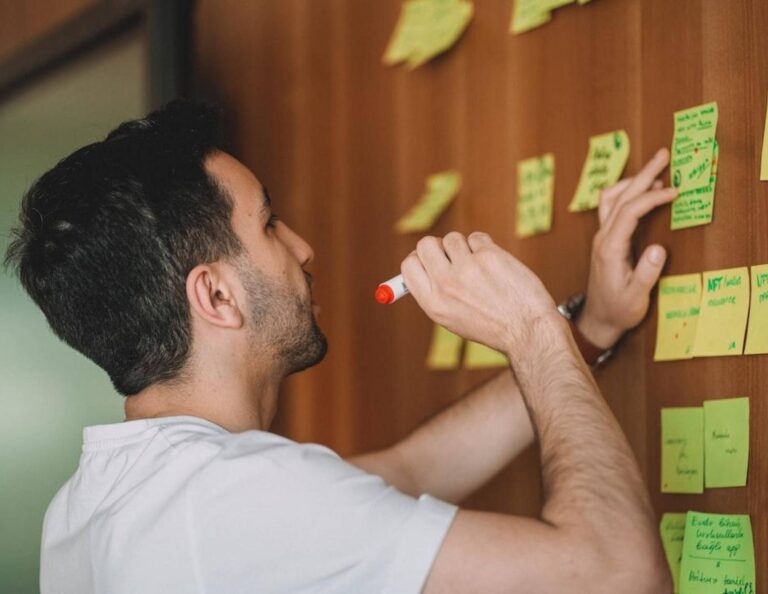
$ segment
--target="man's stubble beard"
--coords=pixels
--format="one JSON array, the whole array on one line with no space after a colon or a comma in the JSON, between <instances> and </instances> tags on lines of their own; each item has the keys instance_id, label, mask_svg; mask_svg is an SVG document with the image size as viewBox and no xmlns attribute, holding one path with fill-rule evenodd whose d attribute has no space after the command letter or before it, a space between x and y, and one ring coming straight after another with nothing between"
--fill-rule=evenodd
<instances>
[{"instance_id":1,"label":"man's stubble beard","mask_svg":"<svg viewBox=\"0 0 768 594\"><path fill-rule=\"evenodd\" d=\"M300 372L321 362L327 351L327 339L320 329L314 317L310 300L298 296L246 262L239 267L240 277L248 297L248 330L252 337L255 348L267 348L272 351L284 375Z\"/></svg>"}]
</instances>

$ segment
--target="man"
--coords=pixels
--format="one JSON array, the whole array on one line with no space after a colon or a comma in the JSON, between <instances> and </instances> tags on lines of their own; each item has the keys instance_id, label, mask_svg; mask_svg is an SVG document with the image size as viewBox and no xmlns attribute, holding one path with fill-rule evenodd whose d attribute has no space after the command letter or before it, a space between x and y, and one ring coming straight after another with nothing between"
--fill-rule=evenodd
<instances>
[{"instance_id":1,"label":"man","mask_svg":"<svg viewBox=\"0 0 768 594\"><path fill-rule=\"evenodd\" d=\"M327 344L314 319L310 276L304 269L313 259L312 249L271 212L267 192L247 168L217 147L215 112L193 103L175 102L143 119L122 124L103 141L79 149L41 177L24 197L20 225L7 257L58 336L103 367L125 400L126 423L85 428L80 467L50 503L43 529L41 584L42 593L339 592L661 593L670 591L670 581L656 533L654 515L632 453L577 350L569 328L537 277L484 233L423 238L401 267L410 291L428 316L455 332L508 354L512 368L480 387L393 447L345 461L323 446L296 443L268 432L282 379L322 360ZM669 156L662 150L637 176L619 183L602 197L585 308L577 323L584 338L605 350L643 318L666 256L660 245L648 248L633 269L629 242L640 217L675 196L656 181ZM541 451L545 498L540 519L461 510L453 505L486 482L532 441L535 432Z\"/></svg>"}]
</instances>

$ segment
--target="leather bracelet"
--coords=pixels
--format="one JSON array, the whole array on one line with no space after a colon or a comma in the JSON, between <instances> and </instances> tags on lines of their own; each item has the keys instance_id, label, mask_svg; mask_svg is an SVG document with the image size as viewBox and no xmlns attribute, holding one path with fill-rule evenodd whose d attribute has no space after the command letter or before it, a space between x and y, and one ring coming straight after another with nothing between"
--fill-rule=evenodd
<instances>
[{"instance_id":1,"label":"leather bracelet","mask_svg":"<svg viewBox=\"0 0 768 594\"><path fill-rule=\"evenodd\" d=\"M612 348L606 350L599 347L590 342L581 332L576 325L575 321L583 308L586 298L584 294L580 293L570 297L558 306L559 313L568 320L574 339L581 354L587 364L594 370L601 366L613 355L614 349Z\"/></svg>"}]
</instances>

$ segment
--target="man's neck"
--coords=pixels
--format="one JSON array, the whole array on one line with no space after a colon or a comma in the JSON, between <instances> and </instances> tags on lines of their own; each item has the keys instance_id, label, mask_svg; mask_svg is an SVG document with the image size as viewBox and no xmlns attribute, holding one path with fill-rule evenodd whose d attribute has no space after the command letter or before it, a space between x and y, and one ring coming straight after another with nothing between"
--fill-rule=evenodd
<instances>
[{"instance_id":1,"label":"man's neck","mask_svg":"<svg viewBox=\"0 0 768 594\"><path fill-rule=\"evenodd\" d=\"M282 378L275 378L256 380L252 378L243 378L237 379L230 376L213 378L206 380L190 380L177 384L154 384L135 395L126 397L124 405L126 421L148 418L175 416L194 416L208 420L232 432L240 432L254 429L267 431L276 413L278 390Z\"/></svg>"}]
</instances>

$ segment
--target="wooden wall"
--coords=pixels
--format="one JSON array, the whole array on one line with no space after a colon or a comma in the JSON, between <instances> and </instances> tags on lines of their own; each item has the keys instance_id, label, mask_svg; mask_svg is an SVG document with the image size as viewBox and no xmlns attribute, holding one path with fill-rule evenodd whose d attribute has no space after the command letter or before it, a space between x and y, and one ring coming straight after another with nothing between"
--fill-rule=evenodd
<instances>
[{"instance_id":1,"label":"wooden wall","mask_svg":"<svg viewBox=\"0 0 768 594\"><path fill-rule=\"evenodd\" d=\"M0 0L0 60L5 58L50 32L80 12L94 5L101 0Z\"/></svg>"},{"instance_id":2,"label":"wooden wall","mask_svg":"<svg viewBox=\"0 0 768 594\"><path fill-rule=\"evenodd\" d=\"M475 18L454 50L415 71L382 67L380 59L398 16L399 0L199 0L195 13L196 70L201 86L214 92L235 115L237 154L270 189L278 213L314 245L316 288L323 310L319 319L332 344L327 360L317 368L289 380L276 429L298 440L319 441L347 454L389 445L486 376L480 372L429 372L423 367L432 325L410 298L389 308L374 304L371 293L378 282L398 273L400 260L412 249L417 238L395 236L391 224L420 195L427 174L456 167L465 178L461 196L431 232L486 230L537 272L558 300L585 287L591 238L597 226L595 213L569 214L566 208L576 185L590 134L626 128L633 146L627 173L633 173L661 146L671 143L673 111L709 101L718 100L721 159L713 225L671 233L668 207L649 217L638 234L638 248L658 240L672 253L667 275L768 262L768 185L756 181L768 80L768 4L763 0L595 0L587 6L558 9L551 24L518 37L507 34L512 0L475 0ZM755 530L759 584L767 584L768 447L766 440L768 360L765 356L652 363L656 316L654 306L647 321L627 338L609 367L599 372L599 381L645 471L657 510L751 513ZM752 419L751 465L748 488L710 490L699 496L659 495L659 411L662 406L699 405L707 398L750 396ZM550 151L556 154L555 216L552 233L521 241L514 238L515 166L517 160ZM540 498L536 454L531 450L467 503L470 507L535 515Z\"/></svg>"}]
</instances>

